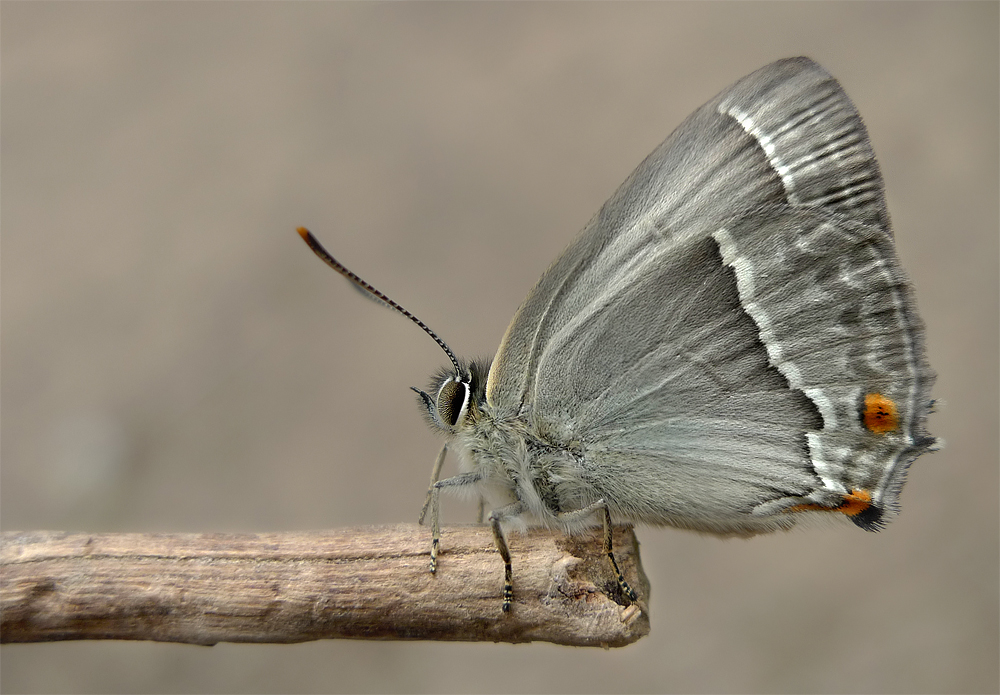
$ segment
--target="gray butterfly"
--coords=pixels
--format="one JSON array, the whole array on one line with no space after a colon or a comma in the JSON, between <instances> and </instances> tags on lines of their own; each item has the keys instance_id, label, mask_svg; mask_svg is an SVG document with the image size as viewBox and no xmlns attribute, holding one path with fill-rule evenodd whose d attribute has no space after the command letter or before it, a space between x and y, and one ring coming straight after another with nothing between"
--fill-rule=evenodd
<instances>
[{"instance_id":1,"label":"gray butterfly","mask_svg":"<svg viewBox=\"0 0 1000 695\"><path fill-rule=\"evenodd\" d=\"M441 345L453 363L426 392L418 391L430 423L448 439L436 463L421 523L429 509L432 526L431 570L435 571L439 545L438 494L443 488L472 487L493 508L488 518L505 567L502 610L511 610L513 567L503 528L518 520L570 532L603 522L605 548L625 599L637 600L616 565L611 546L611 524L640 522L743 537L790 527L806 513L839 512L865 530L878 530L896 511L907 468L917 456L939 445L925 430L934 375L925 358L924 333L910 286L895 254L879 169L859 114L834 78L809 58L777 61L747 76L695 112L645 159L537 283L515 315L492 362L462 362L421 322L331 258L305 229L299 231L316 252L360 287L418 323ZM459 452L461 474L442 480L438 478L447 448Z\"/></svg>"}]
</instances>

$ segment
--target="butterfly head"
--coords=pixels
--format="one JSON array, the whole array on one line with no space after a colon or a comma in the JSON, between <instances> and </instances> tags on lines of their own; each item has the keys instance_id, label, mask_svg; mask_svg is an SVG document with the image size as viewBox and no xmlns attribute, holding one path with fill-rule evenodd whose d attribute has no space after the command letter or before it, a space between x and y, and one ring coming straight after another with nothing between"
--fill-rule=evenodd
<instances>
[{"instance_id":1,"label":"butterfly head","mask_svg":"<svg viewBox=\"0 0 1000 695\"><path fill-rule=\"evenodd\" d=\"M433 378L427 392L411 387L419 395L430 425L449 434L455 434L478 419L485 401L485 387L490 363L480 360L475 360L461 365L459 369L444 369Z\"/></svg>"}]
</instances>

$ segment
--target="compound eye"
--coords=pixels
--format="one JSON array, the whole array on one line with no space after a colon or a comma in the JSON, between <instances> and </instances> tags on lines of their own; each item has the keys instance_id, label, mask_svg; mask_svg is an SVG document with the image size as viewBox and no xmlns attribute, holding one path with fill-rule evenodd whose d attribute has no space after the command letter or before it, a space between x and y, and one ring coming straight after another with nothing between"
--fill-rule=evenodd
<instances>
[{"instance_id":1,"label":"compound eye","mask_svg":"<svg viewBox=\"0 0 1000 695\"><path fill-rule=\"evenodd\" d=\"M452 427L456 426L466 409L469 396L469 385L451 378L443 384L438 392L436 405L438 415L442 422Z\"/></svg>"}]
</instances>

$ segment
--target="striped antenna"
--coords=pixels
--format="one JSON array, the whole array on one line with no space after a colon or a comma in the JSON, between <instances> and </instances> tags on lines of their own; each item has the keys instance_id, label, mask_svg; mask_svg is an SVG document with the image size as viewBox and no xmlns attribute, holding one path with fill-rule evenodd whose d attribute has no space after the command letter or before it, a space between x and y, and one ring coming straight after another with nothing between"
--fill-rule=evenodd
<instances>
[{"instance_id":1,"label":"striped antenna","mask_svg":"<svg viewBox=\"0 0 1000 695\"><path fill-rule=\"evenodd\" d=\"M312 251L332 268L350 281L361 290L412 321L433 339L444 351L453 365L458 376L462 378L462 372L457 359L447 344L419 318L351 271L333 257L305 227L300 227L296 230Z\"/></svg>"}]
</instances>

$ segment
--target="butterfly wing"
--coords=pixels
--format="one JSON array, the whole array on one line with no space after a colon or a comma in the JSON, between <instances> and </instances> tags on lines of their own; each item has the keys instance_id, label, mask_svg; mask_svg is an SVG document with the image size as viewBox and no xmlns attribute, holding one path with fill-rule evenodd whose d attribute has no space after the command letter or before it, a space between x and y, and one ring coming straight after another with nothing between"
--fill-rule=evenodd
<instances>
[{"instance_id":1,"label":"butterfly wing","mask_svg":"<svg viewBox=\"0 0 1000 695\"><path fill-rule=\"evenodd\" d=\"M580 500L605 497L618 517L725 532L750 533L792 523L787 509L841 508L863 526L874 527L895 502L907 464L934 442L924 431L932 374L923 355L922 328L892 246L880 174L862 122L838 83L813 61L801 58L776 62L739 81L693 114L638 167L532 290L512 321L491 367L486 398L497 417L524 417L542 440L579 451Z\"/></svg>"}]
</instances>

